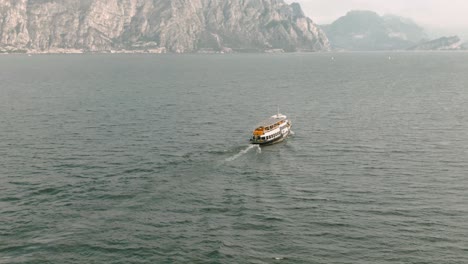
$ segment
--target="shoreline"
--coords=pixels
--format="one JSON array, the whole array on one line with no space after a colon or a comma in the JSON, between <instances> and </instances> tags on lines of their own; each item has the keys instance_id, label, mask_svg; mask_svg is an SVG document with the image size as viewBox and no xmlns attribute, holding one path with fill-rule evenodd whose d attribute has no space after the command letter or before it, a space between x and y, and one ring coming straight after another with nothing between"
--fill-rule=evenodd
<instances>
[{"instance_id":1,"label":"shoreline","mask_svg":"<svg viewBox=\"0 0 468 264\"><path fill-rule=\"evenodd\" d=\"M45 52L41 51L0 52L0 55L26 55L30 56L35 55L115 55L127 54L148 55L218 55L241 54L266 54L270 55L275 54L335 54L358 53L463 53L468 52L466 48L465 50L386 50L364 51L341 50L321 51L297 51L289 52L281 50L282 51L271 51L267 50L263 51L234 51L230 52L214 51L208 51L184 52L180 53L172 52L156 52L137 50L139 51L130 50L108 51L95 51L71 50L49 51Z\"/></svg>"}]
</instances>

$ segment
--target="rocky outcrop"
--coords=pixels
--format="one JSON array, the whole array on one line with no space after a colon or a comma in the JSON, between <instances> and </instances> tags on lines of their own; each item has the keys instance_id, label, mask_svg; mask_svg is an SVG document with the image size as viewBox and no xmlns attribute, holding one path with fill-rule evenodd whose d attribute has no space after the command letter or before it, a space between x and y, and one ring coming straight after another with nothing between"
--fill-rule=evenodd
<instances>
[{"instance_id":1,"label":"rocky outcrop","mask_svg":"<svg viewBox=\"0 0 468 264\"><path fill-rule=\"evenodd\" d=\"M333 48L341 50L365 51L382 50L403 50L412 46L426 38L426 34L422 28L409 19L391 15L381 16L374 12L370 11L350 11L344 16L329 25L321 26L324 30L329 38Z\"/></svg>"},{"instance_id":2,"label":"rocky outcrop","mask_svg":"<svg viewBox=\"0 0 468 264\"><path fill-rule=\"evenodd\" d=\"M311 20L305 16L298 4L288 5L282 0L102 0L0 0L0 51L57 52L145 51L150 52L173 52L178 53L202 51L258 51L271 50L298 51L321 51L330 49L327 37Z\"/></svg>"},{"instance_id":3,"label":"rocky outcrop","mask_svg":"<svg viewBox=\"0 0 468 264\"><path fill-rule=\"evenodd\" d=\"M462 43L461 39L457 36L453 36L449 37L443 37L433 40L421 43L410 48L409 50L461 50L465 49L464 45Z\"/></svg>"}]
</instances>

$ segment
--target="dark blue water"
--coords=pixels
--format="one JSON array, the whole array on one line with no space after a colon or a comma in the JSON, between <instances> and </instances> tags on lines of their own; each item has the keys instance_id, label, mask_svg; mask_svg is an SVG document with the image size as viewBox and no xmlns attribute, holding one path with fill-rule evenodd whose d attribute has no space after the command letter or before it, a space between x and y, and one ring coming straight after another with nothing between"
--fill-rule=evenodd
<instances>
[{"instance_id":1,"label":"dark blue water","mask_svg":"<svg viewBox=\"0 0 468 264\"><path fill-rule=\"evenodd\" d=\"M201 56L94 55L0 56L0 263L398 263L468 263L468 53L365 53ZM249 148L248 139L256 123L276 112L277 106L292 119L295 135L283 143L259 149Z\"/></svg>"}]
</instances>

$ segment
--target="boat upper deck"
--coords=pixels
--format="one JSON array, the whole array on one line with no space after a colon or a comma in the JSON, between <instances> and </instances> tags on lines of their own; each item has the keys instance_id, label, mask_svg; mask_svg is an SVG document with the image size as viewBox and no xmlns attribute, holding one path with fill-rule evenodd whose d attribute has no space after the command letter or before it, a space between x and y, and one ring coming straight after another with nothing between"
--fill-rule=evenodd
<instances>
[{"instance_id":1,"label":"boat upper deck","mask_svg":"<svg viewBox=\"0 0 468 264\"><path fill-rule=\"evenodd\" d=\"M259 127L267 127L272 126L278 123L283 123L280 121L283 121L287 119L287 117L283 115L275 115L261 122L256 126Z\"/></svg>"},{"instance_id":2,"label":"boat upper deck","mask_svg":"<svg viewBox=\"0 0 468 264\"><path fill-rule=\"evenodd\" d=\"M288 123L287 118L285 115L277 114L263 121L258 124L256 129L253 132L254 137L259 137L271 132L272 133L277 129L281 127L282 124Z\"/></svg>"}]
</instances>

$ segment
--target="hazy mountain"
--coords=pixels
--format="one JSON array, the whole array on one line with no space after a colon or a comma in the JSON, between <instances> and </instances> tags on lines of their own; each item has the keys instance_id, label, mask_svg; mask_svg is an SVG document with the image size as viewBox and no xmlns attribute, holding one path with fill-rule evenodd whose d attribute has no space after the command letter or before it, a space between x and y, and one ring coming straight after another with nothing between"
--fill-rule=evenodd
<instances>
[{"instance_id":1,"label":"hazy mountain","mask_svg":"<svg viewBox=\"0 0 468 264\"><path fill-rule=\"evenodd\" d=\"M421 43L417 45L410 48L410 50L461 50L466 48L459 37L457 36L453 36L451 37L443 37L433 40Z\"/></svg>"},{"instance_id":2,"label":"hazy mountain","mask_svg":"<svg viewBox=\"0 0 468 264\"><path fill-rule=\"evenodd\" d=\"M381 16L374 12L370 11L350 11L344 16L329 25L322 26L328 37L333 48L348 50L391 50L406 49L427 38L423 28L419 26L411 20L406 18L390 15Z\"/></svg>"},{"instance_id":3,"label":"hazy mountain","mask_svg":"<svg viewBox=\"0 0 468 264\"><path fill-rule=\"evenodd\" d=\"M0 51L25 50L41 52L76 51L90 51L95 52L115 50L144 50L152 52L175 52L252 50L282 49L286 51L306 50L311 51L329 50L329 43L327 37L311 20L305 16L298 4L288 5L282 0L130 0L0 0Z\"/></svg>"},{"instance_id":4,"label":"hazy mountain","mask_svg":"<svg viewBox=\"0 0 468 264\"><path fill-rule=\"evenodd\" d=\"M462 42L461 48L464 50L468 50L468 42L464 42L463 44Z\"/></svg>"},{"instance_id":5,"label":"hazy mountain","mask_svg":"<svg viewBox=\"0 0 468 264\"><path fill-rule=\"evenodd\" d=\"M445 36L457 36L464 41L468 41L468 31L467 27L446 27L430 25L424 25L424 27L430 39L434 39L439 38Z\"/></svg>"}]
</instances>

